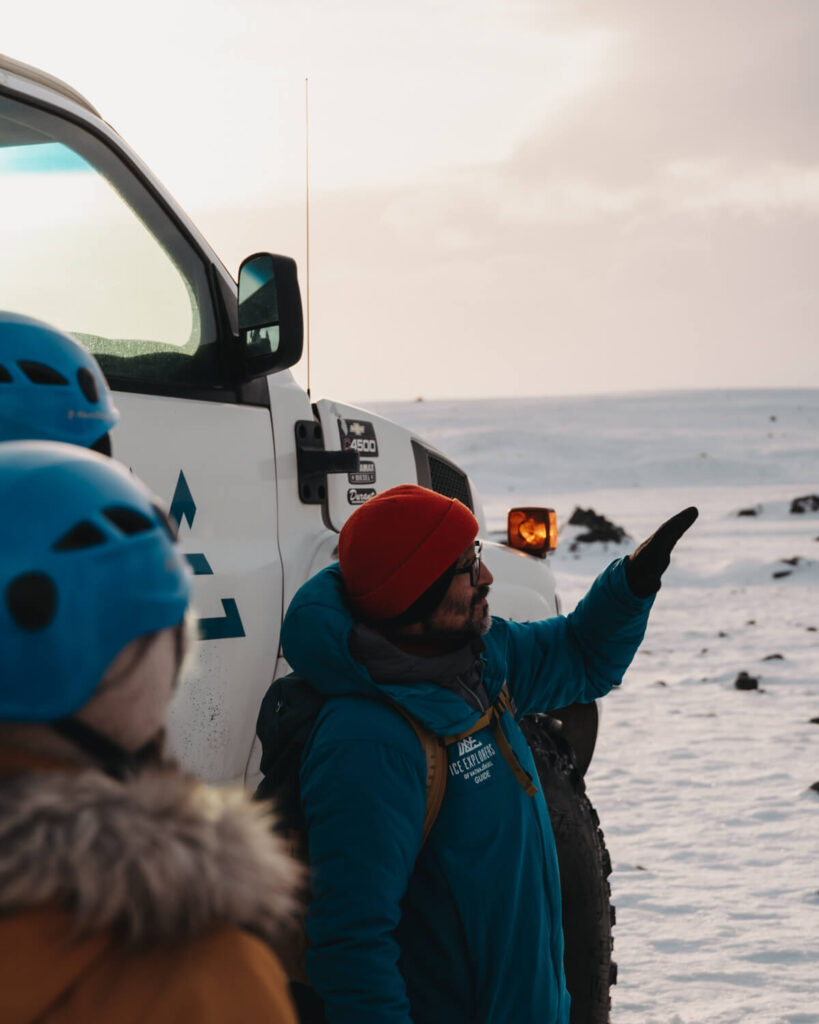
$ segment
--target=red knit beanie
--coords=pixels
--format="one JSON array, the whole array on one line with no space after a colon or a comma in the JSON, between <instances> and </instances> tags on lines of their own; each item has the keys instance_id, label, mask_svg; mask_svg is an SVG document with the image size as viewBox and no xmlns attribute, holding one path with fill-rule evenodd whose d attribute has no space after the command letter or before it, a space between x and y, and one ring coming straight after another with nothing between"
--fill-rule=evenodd
<instances>
[{"instance_id":1,"label":"red knit beanie","mask_svg":"<svg viewBox=\"0 0 819 1024\"><path fill-rule=\"evenodd\" d=\"M342 528L339 538L339 563L347 594L356 611L368 618L376 620L392 619L408 609L460 556L477 535L479 526L473 513L461 502L416 485L399 485L376 495L355 511Z\"/></svg>"}]
</instances>

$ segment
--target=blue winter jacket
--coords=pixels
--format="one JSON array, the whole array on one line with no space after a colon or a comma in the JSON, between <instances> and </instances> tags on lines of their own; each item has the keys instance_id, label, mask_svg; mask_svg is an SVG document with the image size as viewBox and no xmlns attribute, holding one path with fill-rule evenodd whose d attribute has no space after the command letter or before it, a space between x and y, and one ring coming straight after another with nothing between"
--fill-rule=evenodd
<instances>
[{"instance_id":1,"label":"blue winter jacket","mask_svg":"<svg viewBox=\"0 0 819 1024\"><path fill-rule=\"evenodd\" d=\"M308 913L308 974L332 1024L567 1024L570 1000L565 985L558 862L546 804L541 793L527 795L499 750L490 727L448 748L449 772L442 808L425 844L421 847L426 801L426 761L420 742L409 723L385 702L366 698L385 694L442 737L467 731L480 715L457 693L423 680L379 685L349 651L354 622L336 565L303 584L287 611L282 636L284 654L293 669L329 697L306 746L301 773L301 796L308 832L312 898ZM520 716L598 698L619 684L642 639L653 598L637 599L627 587L622 559L606 568L572 614L524 624L494 618L485 640L483 680L492 702L506 681ZM534 760L515 720L505 712L502 729L523 766L536 779Z\"/></svg>"}]
</instances>

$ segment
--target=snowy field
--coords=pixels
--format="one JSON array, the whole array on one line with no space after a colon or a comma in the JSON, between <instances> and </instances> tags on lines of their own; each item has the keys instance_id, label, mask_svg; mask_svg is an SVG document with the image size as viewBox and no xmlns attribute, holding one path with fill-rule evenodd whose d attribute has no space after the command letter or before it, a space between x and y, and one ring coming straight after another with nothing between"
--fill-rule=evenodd
<instances>
[{"instance_id":1,"label":"snowy field","mask_svg":"<svg viewBox=\"0 0 819 1024\"><path fill-rule=\"evenodd\" d=\"M568 548L579 530L565 525L575 506L595 508L639 542L665 518L694 503L701 517L679 544L654 608L646 639L622 687L603 701L601 733L586 783L600 815L614 866L611 882L617 914L614 946L620 977L613 991L613 1024L819 1024L819 793L810 788L819 778L819 705L819 514L790 514L791 499L819 492L819 390L678 393L622 396L377 404L373 410L417 431L470 472L483 500L491 531L505 529L505 508L519 503L555 507L563 534L552 563L565 609L572 608L599 570L633 544ZM733 684L741 670L759 680L759 690L739 691ZM736 516L752 506L757 516Z\"/></svg>"}]
</instances>

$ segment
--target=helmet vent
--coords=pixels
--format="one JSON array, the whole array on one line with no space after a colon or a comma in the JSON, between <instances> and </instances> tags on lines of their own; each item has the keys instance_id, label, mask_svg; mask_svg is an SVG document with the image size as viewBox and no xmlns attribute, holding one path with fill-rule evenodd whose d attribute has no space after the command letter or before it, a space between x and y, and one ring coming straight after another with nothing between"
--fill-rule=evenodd
<instances>
[{"instance_id":1,"label":"helmet vent","mask_svg":"<svg viewBox=\"0 0 819 1024\"><path fill-rule=\"evenodd\" d=\"M79 550L99 545L106 541L106 536L99 528L85 519L77 524L57 541L53 546L55 551L64 552Z\"/></svg>"},{"instance_id":2,"label":"helmet vent","mask_svg":"<svg viewBox=\"0 0 819 1024\"><path fill-rule=\"evenodd\" d=\"M40 572L31 572L19 576L8 585L6 592L6 603L11 616L22 629L33 631L45 628L53 620L57 606L57 593L55 585L49 576Z\"/></svg>"},{"instance_id":3,"label":"helmet vent","mask_svg":"<svg viewBox=\"0 0 819 1024\"><path fill-rule=\"evenodd\" d=\"M0 383L5 383L12 382L13 378L9 372L4 366L0 364Z\"/></svg>"},{"instance_id":4,"label":"helmet vent","mask_svg":"<svg viewBox=\"0 0 819 1024\"><path fill-rule=\"evenodd\" d=\"M79 386L83 394L90 404L96 404L99 400L99 392L97 384L92 371L85 367L81 367L77 372L77 378Z\"/></svg>"},{"instance_id":5,"label":"helmet vent","mask_svg":"<svg viewBox=\"0 0 819 1024\"><path fill-rule=\"evenodd\" d=\"M103 514L118 530L127 535L135 535L153 529L156 524L144 514L133 508L126 506L111 506L103 509Z\"/></svg>"},{"instance_id":6,"label":"helmet vent","mask_svg":"<svg viewBox=\"0 0 819 1024\"><path fill-rule=\"evenodd\" d=\"M67 385L68 381L61 373L52 367L40 362L23 360L18 362L19 367L32 383L44 385Z\"/></svg>"}]
</instances>

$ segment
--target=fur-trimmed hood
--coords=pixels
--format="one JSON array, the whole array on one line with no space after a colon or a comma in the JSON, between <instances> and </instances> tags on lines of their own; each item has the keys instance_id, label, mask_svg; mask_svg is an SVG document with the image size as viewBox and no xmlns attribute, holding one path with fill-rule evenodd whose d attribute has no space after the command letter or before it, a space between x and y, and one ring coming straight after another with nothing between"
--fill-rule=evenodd
<instances>
[{"instance_id":1,"label":"fur-trimmed hood","mask_svg":"<svg viewBox=\"0 0 819 1024\"><path fill-rule=\"evenodd\" d=\"M28 771L0 777L0 914L51 906L68 910L79 938L107 928L134 946L182 942L218 924L232 924L253 932L276 948L284 937L295 909L294 893L300 881L300 870L271 831L270 810L252 802L240 788L216 789L190 779L172 765L148 768L122 783L95 771Z\"/></svg>"}]
</instances>

